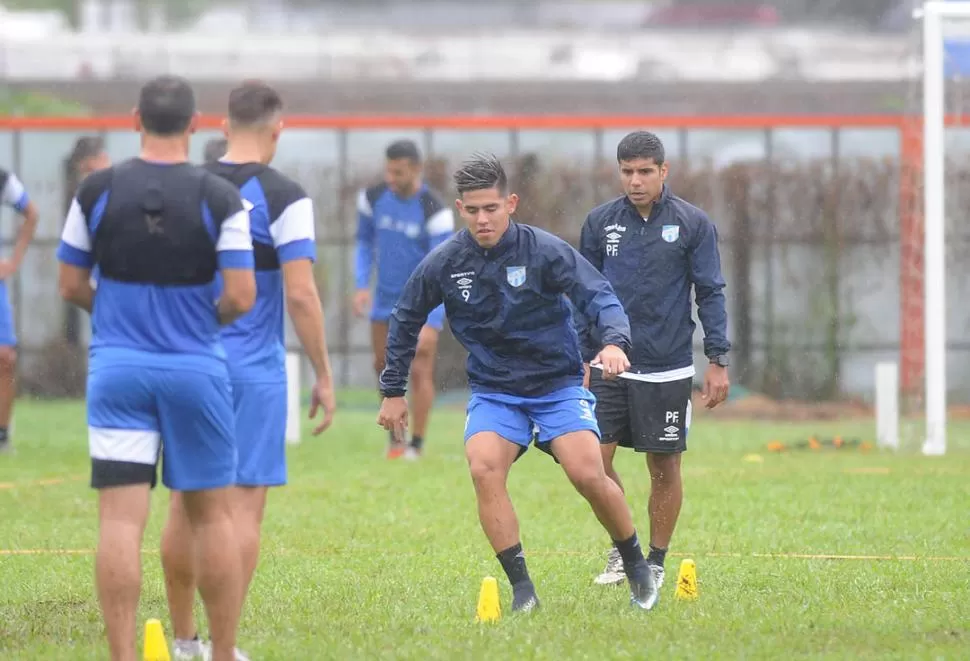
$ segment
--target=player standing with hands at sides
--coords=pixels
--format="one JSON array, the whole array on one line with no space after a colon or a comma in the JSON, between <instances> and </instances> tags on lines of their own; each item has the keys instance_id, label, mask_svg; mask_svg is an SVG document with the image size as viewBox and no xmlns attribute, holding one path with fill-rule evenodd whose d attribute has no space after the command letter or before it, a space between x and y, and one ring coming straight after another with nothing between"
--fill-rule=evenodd
<instances>
[{"instance_id":1,"label":"player standing with hands at sides","mask_svg":"<svg viewBox=\"0 0 970 661\"><path fill-rule=\"evenodd\" d=\"M388 320L406 281L421 260L434 248L453 235L454 215L422 180L422 162L419 150L411 140L401 140L386 147L385 182L360 192L358 200L358 228L357 233L355 315L362 317L370 311L374 365L378 377L383 369ZM420 456L435 395L434 368L439 334L444 325L444 308L440 307L432 312L420 334L417 350L411 369L413 417L410 442L391 436L387 454L388 458L416 459ZM370 284L376 258L377 281L372 302Z\"/></svg>"},{"instance_id":2,"label":"player standing with hands at sides","mask_svg":"<svg viewBox=\"0 0 970 661\"><path fill-rule=\"evenodd\" d=\"M93 488L99 490L99 537L95 564L96 584L113 661L136 660L136 615L141 585L141 549L158 462L162 458L162 481L170 490L181 492L192 531L194 558L213 643L212 660L232 661L243 599L241 556L233 522L231 488L236 478L236 450L232 398L226 356L220 341L220 325L232 322L252 308L256 294L253 251L248 214L237 191L230 183L188 162L188 147L197 117L193 90L184 79L164 75L143 86L134 118L141 137L140 156L89 175L81 185L67 215L58 254L60 263L59 286L62 297L93 314L87 386L87 412ZM96 307L89 277L93 265L100 268ZM224 282L218 302L212 299L217 273Z\"/></svg>"},{"instance_id":3,"label":"player standing with hands at sides","mask_svg":"<svg viewBox=\"0 0 970 661\"><path fill-rule=\"evenodd\" d=\"M226 131L228 139L226 155L203 167L238 187L249 213L255 260L257 295L252 311L223 329L221 336L227 354L234 402L238 462L234 503L237 540L243 557L243 591L244 597L258 565L261 527L269 488L286 485L287 477L285 434L287 418L287 385L285 361L284 309L288 311L304 349L315 370L316 382L311 393L310 418L314 418L322 407L323 419L313 431L317 435L330 426L336 403L325 333L324 316L313 272L316 256L314 208L303 187L271 167L282 129L283 101L274 89L260 82L247 82L230 93ZM197 634L193 612L196 583L190 540L192 532L183 497L173 492L162 544L162 557L175 638L176 659L203 657L206 647Z\"/></svg>"},{"instance_id":4,"label":"player standing with hands at sides","mask_svg":"<svg viewBox=\"0 0 970 661\"><path fill-rule=\"evenodd\" d=\"M456 207L468 226L422 261L408 281L391 316L385 366L380 382L383 401L377 422L398 435L407 428L408 409L405 397L408 371L422 326L430 312L443 303L456 338L469 352L467 367L472 390L465 430L466 456L477 497L480 523L513 588L513 611L526 612L540 605L522 550L517 519L507 488L510 467L531 445L533 427L538 427L537 446L555 457L623 554L633 604L649 611L658 596L637 537L629 508L619 487L606 475L600 455L592 395L583 385L584 367L567 297L597 328L604 347L597 356L609 379L623 372L629 365L625 353L630 341L630 323L608 282L566 242L537 228L511 221L519 198L509 193L504 168L493 155L475 155L453 175L459 195Z\"/></svg>"},{"instance_id":5,"label":"player standing with hands at sides","mask_svg":"<svg viewBox=\"0 0 970 661\"><path fill-rule=\"evenodd\" d=\"M581 253L608 278L629 316L633 330L630 369L623 380L605 380L598 369L591 369L590 387L597 399L596 414L602 434L602 453L607 472L622 489L622 483L612 464L617 445L645 453L651 480L649 507L651 535L648 559L658 587L663 584L665 556L682 504L681 455L685 450L691 418L691 399L694 370L692 343L695 325L691 315L691 292L692 288L705 334L704 351L710 363L704 378L703 395L709 409L724 401L729 393L727 319L716 228L704 212L674 195L665 183L668 167L662 142L651 132L633 132L618 144L617 155L620 177L625 195L591 210L581 230ZM623 557L615 547L610 552L606 569L595 581L600 584L614 584L623 581Z\"/></svg>"},{"instance_id":6,"label":"player standing with hands at sides","mask_svg":"<svg viewBox=\"0 0 970 661\"><path fill-rule=\"evenodd\" d=\"M17 340L13 315L8 293L7 282L20 268L29 245L33 238L38 222L38 210L29 197L22 183L15 174L0 168L0 207L5 206L10 207L22 217L23 221L19 229L12 258L0 260L0 454L9 450L11 446L9 427L11 422L16 392Z\"/></svg>"}]
</instances>

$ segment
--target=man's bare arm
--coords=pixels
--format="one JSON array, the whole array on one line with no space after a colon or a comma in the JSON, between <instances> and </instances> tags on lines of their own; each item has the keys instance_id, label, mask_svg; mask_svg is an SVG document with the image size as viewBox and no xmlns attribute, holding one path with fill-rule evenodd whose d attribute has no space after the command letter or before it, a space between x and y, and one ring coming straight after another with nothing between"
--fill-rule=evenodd
<instances>
[{"instance_id":1,"label":"man's bare arm","mask_svg":"<svg viewBox=\"0 0 970 661\"><path fill-rule=\"evenodd\" d=\"M80 267L60 262L59 269L59 293L64 300L77 306L91 313L93 304L94 290L91 285L90 269Z\"/></svg>"},{"instance_id":2,"label":"man's bare arm","mask_svg":"<svg viewBox=\"0 0 970 661\"><path fill-rule=\"evenodd\" d=\"M28 203L23 213L24 221L19 228L16 242L14 248L12 260L15 269L19 268L22 263L28 248L34 237L38 222L39 214L37 208L32 201Z\"/></svg>"},{"instance_id":3,"label":"man's bare arm","mask_svg":"<svg viewBox=\"0 0 970 661\"><path fill-rule=\"evenodd\" d=\"M298 337L314 369L317 379L332 377L329 355L327 346L324 314L313 273L312 264L309 259L297 259L283 263L282 268L287 307Z\"/></svg>"}]
</instances>

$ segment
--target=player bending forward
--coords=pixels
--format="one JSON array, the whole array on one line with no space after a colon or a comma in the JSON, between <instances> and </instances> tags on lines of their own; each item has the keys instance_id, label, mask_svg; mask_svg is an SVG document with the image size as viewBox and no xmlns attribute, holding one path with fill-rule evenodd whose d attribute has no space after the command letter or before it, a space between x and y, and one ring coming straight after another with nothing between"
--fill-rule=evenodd
<instances>
[{"instance_id":1,"label":"player bending forward","mask_svg":"<svg viewBox=\"0 0 970 661\"><path fill-rule=\"evenodd\" d=\"M258 565L261 527L269 488L287 484L285 436L287 409L287 388L283 323L285 302L295 329L318 377L311 394L310 418L322 407L325 419L313 430L317 435L329 426L336 405L325 335L323 313L311 266L316 256L313 204L301 187L268 165L274 157L281 130L282 101L276 91L261 83L245 83L230 94L227 154L205 168L239 188L249 212L255 259L257 297L253 310L222 330L221 337L227 355L234 402L238 461L233 498L234 517L243 563L243 597ZM204 655L206 646L199 640L192 611L197 577L192 561L191 531L183 500L174 492L162 543L162 558L175 637L175 658L190 659Z\"/></svg>"},{"instance_id":2,"label":"player bending forward","mask_svg":"<svg viewBox=\"0 0 970 661\"><path fill-rule=\"evenodd\" d=\"M383 401L377 422L400 437L407 428L408 411L405 396L407 378L422 326L432 310L443 303L455 336L469 352L467 367L473 394L468 405L465 433L466 455L476 493L481 524L513 588L513 611L526 612L540 606L520 542L518 522L506 487L510 467L530 446L533 426L538 428L537 446L556 458L622 553L634 605L649 611L656 602L657 592L636 533L629 508L619 487L606 476L600 452L592 395L583 385L583 362L566 295L596 325L605 346L598 356L609 378L623 372L629 365L624 351L630 344L630 324L609 283L567 243L543 230L510 221L519 199L508 191L505 170L494 156L476 155L453 175L458 191L457 209L468 226L425 258L410 277L390 319L385 368L380 379Z\"/></svg>"}]
</instances>

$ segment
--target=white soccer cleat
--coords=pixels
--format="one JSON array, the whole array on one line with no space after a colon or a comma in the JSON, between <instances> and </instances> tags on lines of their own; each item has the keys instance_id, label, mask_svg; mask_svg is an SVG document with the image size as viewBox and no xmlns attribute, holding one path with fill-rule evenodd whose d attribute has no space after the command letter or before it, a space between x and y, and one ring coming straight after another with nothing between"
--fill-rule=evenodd
<instances>
[{"instance_id":1,"label":"white soccer cleat","mask_svg":"<svg viewBox=\"0 0 970 661\"><path fill-rule=\"evenodd\" d=\"M234 657L235 661L249 661L251 660L236 647ZM206 645L206 651L204 657L204 661L211 661L212 657L211 648L210 646Z\"/></svg>"},{"instance_id":2,"label":"white soccer cleat","mask_svg":"<svg viewBox=\"0 0 970 661\"><path fill-rule=\"evenodd\" d=\"M609 550L607 565L603 572L594 579L594 583L600 585L614 585L622 583L627 579L624 569L622 557L617 549L614 547Z\"/></svg>"},{"instance_id":3,"label":"white soccer cleat","mask_svg":"<svg viewBox=\"0 0 970 661\"><path fill-rule=\"evenodd\" d=\"M421 457L421 452L414 447L408 446L404 453L403 458L408 461L418 461Z\"/></svg>"},{"instance_id":4,"label":"white soccer cleat","mask_svg":"<svg viewBox=\"0 0 970 661\"><path fill-rule=\"evenodd\" d=\"M650 568L653 574L655 584L658 591L660 590L662 586L664 581L665 571L663 566L654 564L650 564Z\"/></svg>"},{"instance_id":5,"label":"white soccer cleat","mask_svg":"<svg viewBox=\"0 0 970 661\"><path fill-rule=\"evenodd\" d=\"M184 640L176 639L173 644L173 659L178 660L202 659L207 658L208 647L201 639L196 638L191 640Z\"/></svg>"}]
</instances>

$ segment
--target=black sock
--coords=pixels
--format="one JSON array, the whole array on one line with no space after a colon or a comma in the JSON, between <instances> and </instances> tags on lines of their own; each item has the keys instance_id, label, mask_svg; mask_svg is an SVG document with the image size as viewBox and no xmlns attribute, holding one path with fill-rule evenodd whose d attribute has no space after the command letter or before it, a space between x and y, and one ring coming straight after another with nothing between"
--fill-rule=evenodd
<instances>
[{"instance_id":1,"label":"black sock","mask_svg":"<svg viewBox=\"0 0 970 661\"><path fill-rule=\"evenodd\" d=\"M622 557L625 571L628 573L644 559L641 547L636 532L628 540L613 540L616 547Z\"/></svg>"},{"instance_id":2,"label":"black sock","mask_svg":"<svg viewBox=\"0 0 970 661\"><path fill-rule=\"evenodd\" d=\"M8 440L8 428L4 427L0 427L0 442L4 442Z\"/></svg>"},{"instance_id":3,"label":"black sock","mask_svg":"<svg viewBox=\"0 0 970 661\"><path fill-rule=\"evenodd\" d=\"M647 559L648 563L662 567L664 566L665 558L667 551L666 547L662 549L654 547L651 543L649 552Z\"/></svg>"},{"instance_id":4,"label":"black sock","mask_svg":"<svg viewBox=\"0 0 970 661\"><path fill-rule=\"evenodd\" d=\"M420 450L423 445L423 439L420 435L416 435L412 437L410 445L413 449Z\"/></svg>"},{"instance_id":5,"label":"black sock","mask_svg":"<svg viewBox=\"0 0 970 661\"><path fill-rule=\"evenodd\" d=\"M525 583L531 583L526 564L526 562L521 543L519 543L514 546L500 552L496 556L507 576L510 583L514 586Z\"/></svg>"}]
</instances>

